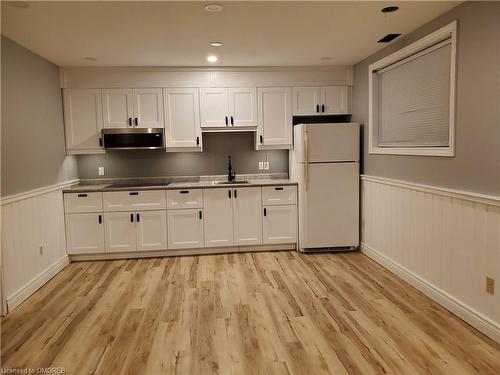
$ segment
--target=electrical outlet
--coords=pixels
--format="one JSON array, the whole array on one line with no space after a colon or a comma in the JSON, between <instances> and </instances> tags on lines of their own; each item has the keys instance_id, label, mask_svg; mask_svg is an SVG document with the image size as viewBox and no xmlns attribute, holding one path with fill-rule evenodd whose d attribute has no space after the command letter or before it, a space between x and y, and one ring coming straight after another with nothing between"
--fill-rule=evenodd
<instances>
[{"instance_id":1,"label":"electrical outlet","mask_svg":"<svg viewBox=\"0 0 500 375\"><path fill-rule=\"evenodd\" d=\"M486 292L492 295L494 295L494 286L495 280L493 278L487 277L486 278Z\"/></svg>"},{"instance_id":2,"label":"electrical outlet","mask_svg":"<svg viewBox=\"0 0 500 375\"><path fill-rule=\"evenodd\" d=\"M260 161L259 163L258 161L258 169L260 170L264 170L264 162Z\"/></svg>"},{"instance_id":3,"label":"electrical outlet","mask_svg":"<svg viewBox=\"0 0 500 375\"><path fill-rule=\"evenodd\" d=\"M43 255L43 245L40 245L39 247L39 251L40 255Z\"/></svg>"},{"instance_id":4,"label":"electrical outlet","mask_svg":"<svg viewBox=\"0 0 500 375\"><path fill-rule=\"evenodd\" d=\"M105 172L104 173L104 168L103 166L99 166L98 169L98 175L100 176L104 176Z\"/></svg>"},{"instance_id":5,"label":"electrical outlet","mask_svg":"<svg viewBox=\"0 0 500 375\"><path fill-rule=\"evenodd\" d=\"M264 163L264 170L269 170L269 162L267 161L265 162Z\"/></svg>"}]
</instances>

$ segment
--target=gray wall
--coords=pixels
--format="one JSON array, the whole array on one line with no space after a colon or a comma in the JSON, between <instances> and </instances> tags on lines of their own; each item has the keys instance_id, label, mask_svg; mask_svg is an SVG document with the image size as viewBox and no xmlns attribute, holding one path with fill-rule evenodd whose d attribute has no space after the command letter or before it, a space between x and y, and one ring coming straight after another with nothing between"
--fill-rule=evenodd
<instances>
[{"instance_id":1,"label":"gray wall","mask_svg":"<svg viewBox=\"0 0 500 375\"><path fill-rule=\"evenodd\" d=\"M57 66L3 36L1 42L1 189L1 195L5 196L30 190L77 178L76 159L65 155L65 149L61 91L59 85L59 72Z\"/></svg>"},{"instance_id":2,"label":"gray wall","mask_svg":"<svg viewBox=\"0 0 500 375\"><path fill-rule=\"evenodd\" d=\"M80 155L77 162L79 178L83 179L100 178L97 174L97 166L105 166L105 177L117 178L132 177L190 176L221 174L227 173L227 156L231 154L232 164L237 173L261 173L288 172L288 150L267 151L270 164L270 171L258 171L258 161L266 161L266 151L254 151L254 133L244 133L204 133L203 138L204 152L176 153L167 153L163 151L120 151L108 152L103 155Z\"/></svg>"},{"instance_id":3,"label":"gray wall","mask_svg":"<svg viewBox=\"0 0 500 375\"><path fill-rule=\"evenodd\" d=\"M386 177L412 182L488 194L500 195L500 30L500 2L465 2L358 64L354 66L353 120L364 124L364 153L363 174ZM456 157L427 157L384 155L369 155L367 150L368 96L368 65L383 57L449 23L454 20L458 20L457 63L456 130Z\"/></svg>"}]
</instances>

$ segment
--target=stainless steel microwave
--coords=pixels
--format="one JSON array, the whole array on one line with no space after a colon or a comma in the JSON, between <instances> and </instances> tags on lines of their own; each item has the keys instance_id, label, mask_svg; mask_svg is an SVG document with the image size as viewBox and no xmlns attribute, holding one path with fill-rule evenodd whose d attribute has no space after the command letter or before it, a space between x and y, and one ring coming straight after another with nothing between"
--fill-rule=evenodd
<instances>
[{"instance_id":1,"label":"stainless steel microwave","mask_svg":"<svg viewBox=\"0 0 500 375\"><path fill-rule=\"evenodd\" d=\"M102 129L102 135L103 147L107 150L133 150L137 149L148 150L165 149L164 129L160 128L124 128L122 129Z\"/></svg>"}]
</instances>

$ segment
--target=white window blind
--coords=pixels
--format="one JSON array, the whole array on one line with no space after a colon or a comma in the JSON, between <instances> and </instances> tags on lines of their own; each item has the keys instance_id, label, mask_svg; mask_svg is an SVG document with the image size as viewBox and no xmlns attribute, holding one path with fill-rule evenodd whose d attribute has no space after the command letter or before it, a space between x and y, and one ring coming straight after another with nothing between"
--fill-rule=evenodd
<instances>
[{"instance_id":1,"label":"white window blind","mask_svg":"<svg viewBox=\"0 0 500 375\"><path fill-rule=\"evenodd\" d=\"M378 147L449 147L450 107L450 80L451 58L451 43L448 39L377 71L378 97Z\"/></svg>"}]
</instances>

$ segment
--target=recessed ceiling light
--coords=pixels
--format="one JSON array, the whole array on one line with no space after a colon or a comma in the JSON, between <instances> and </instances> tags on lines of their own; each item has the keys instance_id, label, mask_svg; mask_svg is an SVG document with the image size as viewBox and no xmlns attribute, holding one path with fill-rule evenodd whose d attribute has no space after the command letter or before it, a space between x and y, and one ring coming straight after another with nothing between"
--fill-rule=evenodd
<instances>
[{"instance_id":1,"label":"recessed ceiling light","mask_svg":"<svg viewBox=\"0 0 500 375\"><path fill-rule=\"evenodd\" d=\"M331 60L333 58L328 56L327 56L325 57L321 57L320 60L325 61Z\"/></svg>"},{"instance_id":2,"label":"recessed ceiling light","mask_svg":"<svg viewBox=\"0 0 500 375\"><path fill-rule=\"evenodd\" d=\"M385 7L382 9L381 10L382 13L390 13L395 12L400 9L399 8L398 6L387 6L389 7Z\"/></svg>"},{"instance_id":3,"label":"recessed ceiling light","mask_svg":"<svg viewBox=\"0 0 500 375\"><path fill-rule=\"evenodd\" d=\"M97 61L97 59L95 57L87 56L83 58L85 59L83 60L92 61Z\"/></svg>"},{"instance_id":4,"label":"recessed ceiling light","mask_svg":"<svg viewBox=\"0 0 500 375\"><path fill-rule=\"evenodd\" d=\"M204 6L204 9L209 12L219 12L223 9L222 5L216 4L208 4Z\"/></svg>"},{"instance_id":5,"label":"recessed ceiling light","mask_svg":"<svg viewBox=\"0 0 500 375\"><path fill-rule=\"evenodd\" d=\"M213 55L209 55L207 58L207 61L211 63L214 63L218 61L218 60L217 56Z\"/></svg>"},{"instance_id":6,"label":"recessed ceiling light","mask_svg":"<svg viewBox=\"0 0 500 375\"><path fill-rule=\"evenodd\" d=\"M223 45L223 43L222 42L214 41L209 43L210 46L219 47Z\"/></svg>"},{"instance_id":7,"label":"recessed ceiling light","mask_svg":"<svg viewBox=\"0 0 500 375\"><path fill-rule=\"evenodd\" d=\"M25 9L30 7L30 4L26 2L22 1L11 1L10 0L9 5L13 7Z\"/></svg>"}]
</instances>

